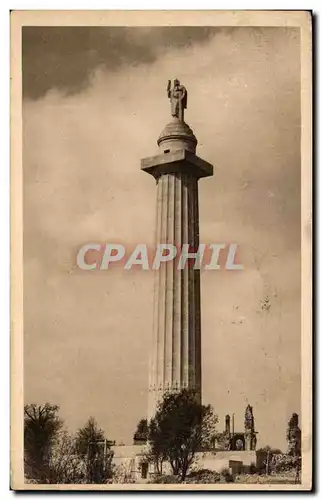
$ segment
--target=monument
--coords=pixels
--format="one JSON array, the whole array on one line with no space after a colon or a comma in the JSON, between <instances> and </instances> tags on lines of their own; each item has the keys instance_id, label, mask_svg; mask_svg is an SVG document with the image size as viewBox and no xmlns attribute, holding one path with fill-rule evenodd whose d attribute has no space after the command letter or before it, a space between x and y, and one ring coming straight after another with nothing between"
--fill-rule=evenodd
<instances>
[{"instance_id":1,"label":"monument","mask_svg":"<svg viewBox=\"0 0 322 500\"><path fill-rule=\"evenodd\" d=\"M184 112L187 107L187 89L176 79L171 87L171 81L168 82L167 93L170 100L172 120L168 123L158 138L159 155L141 159L141 169L154 177L157 185L156 244L170 245L175 247L188 259L184 266L179 266L175 258L162 263L159 269L155 271L153 307L153 322L150 363L149 386L148 420L141 420L131 446L114 446L114 464L122 465L127 475L138 481L146 480L148 473L146 458L147 445L146 441L148 421L154 416L158 405L164 393L168 391L179 391L184 388L195 390L196 398L201 402L201 327L200 294L200 272L198 268L199 228L198 197L198 179L213 176L213 166L196 155L197 138L184 120ZM224 432L219 447L198 452L198 463L201 468L219 471L224 467L228 467L235 471L248 470L256 460L256 437L252 408L247 406L245 416L245 432L235 432L233 415L232 433L230 429L230 416L226 415Z\"/></svg>"},{"instance_id":2,"label":"monument","mask_svg":"<svg viewBox=\"0 0 322 500\"><path fill-rule=\"evenodd\" d=\"M178 269L176 259L162 263L160 269L155 272L153 333L150 369L148 419L154 416L158 402L166 391L179 391L185 387L194 390L197 398L201 401L201 339L200 316L200 271L194 267L199 245L198 179L213 176L213 166L196 155L197 138L184 120L184 112L187 107L187 89L175 78L172 89L170 80L166 91L170 100L172 119L161 133L157 142L159 149L159 155L141 160L141 169L156 179L157 193L156 244L170 244L186 253L188 260L183 269Z\"/></svg>"}]
</instances>

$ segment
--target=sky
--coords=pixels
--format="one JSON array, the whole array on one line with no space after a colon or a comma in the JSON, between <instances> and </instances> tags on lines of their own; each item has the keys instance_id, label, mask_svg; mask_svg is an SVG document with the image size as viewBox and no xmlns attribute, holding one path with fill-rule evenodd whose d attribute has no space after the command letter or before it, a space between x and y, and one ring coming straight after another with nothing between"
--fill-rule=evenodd
<instances>
[{"instance_id":1,"label":"sky","mask_svg":"<svg viewBox=\"0 0 322 500\"><path fill-rule=\"evenodd\" d=\"M271 445L284 449L287 422L294 411L300 413L301 342L300 321L300 148L301 126L300 103L300 34L297 28L89 28L23 27L24 300L24 402L60 404L60 413L71 433L84 424L88 417L94 415L108 438L130 445L138 420L147 415L149 343L152 330L153 272L125 271L118 267L103 271L84 272L76 267L76 256L80 247L87 242L118 242L132 247L139 243L154 244L156 189L153 178L140 171L140 159L157 153L156 139L171 117L166 88L168 79L179 78L190 92L185 119L198 138L197 154L214 165L214 177L199 180L200 236L201 243L238 243L244 271L202 271L201 276L203 403L212 404L219 417L218 431L224 428L225 413L235 414L235 430L242 430L246 404L252 404L259 446Z\"/></svg>"}]
</instances>

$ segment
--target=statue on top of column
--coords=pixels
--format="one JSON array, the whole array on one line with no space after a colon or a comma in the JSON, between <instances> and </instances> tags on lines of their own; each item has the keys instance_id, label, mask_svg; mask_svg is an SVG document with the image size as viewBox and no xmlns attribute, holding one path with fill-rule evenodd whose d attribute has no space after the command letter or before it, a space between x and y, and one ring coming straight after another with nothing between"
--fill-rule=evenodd
<instances>
[{"instance_id":1,"label":"statue on top of column","mask_svg":"<svg viewBox=\"0 0 322 500\"><path fill-rule=\"evenodd\" d=\"M171 89L171 80L168 80L167 93L171 103L171 113L173 117L177 117L179 120L184 121L184 111L187 107L187 91L185 87L181 85L179 80L175 79L173 83L173 87Z\"/></svg>"}]
</instances>

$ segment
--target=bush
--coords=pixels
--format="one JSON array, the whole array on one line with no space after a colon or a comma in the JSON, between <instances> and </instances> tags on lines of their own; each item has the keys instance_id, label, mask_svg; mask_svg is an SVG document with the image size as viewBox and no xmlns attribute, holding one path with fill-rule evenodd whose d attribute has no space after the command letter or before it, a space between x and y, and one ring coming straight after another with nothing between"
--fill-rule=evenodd
<instances>
[{"instance_id":1,"label":"bush","mask_svg":"<svg viewBox=\"0 0 322 500\"><path fill-rule=\"evenodd\" d=\"M221 471L220 475L222 476L226 483L230 483L234 482L234 477L232 473L231 473L229 468L225 467L221 470Z\"/></svg>"},{"instance_id":2,"label":"bush","mask_svg":"<svg viewBox=\"0 0 322 500\"><path fill-rule=\"evenodd\" d=\"M171 475L157 475L148 483L159 484L176 484L181 483L181 481L179 476Z\"/></svg>"},{"instance_id":3,"label":"bush","mask_svg":"<svg viewBox=\"0 0 322 500\"><path fill-rule=\"evenodd\" d=\"M220 480L220 474L217 472L211 470L205 469L198 469L200 470L193 471L186 477L186 481L184 481L188 484L200 483L205 484L211 484L218 483Z\"/></svg>"},{"instance_id":4,"label":"bush","mask_svg":"<svg viewBox=\"0 0 322 500\"><path fill-rule=\"evenodd\" d=\"M183 483L186 484L212 484L220 482L220 474L214 471L206 469L201 469L192 472L188 475ZM157 475L148 483L159 484L178 484L182 483L180 476L170 475Z\"/></svg>"},{"instance_id":5,"label":"bush","mask_svg":"<svg viewBox=\"0 0 322 500\"><path fill-rule=\"evenodd\" d=\"M249 470L249 474L256 474L258 473L258 469L256 465L257 464L251 463Z\"/></svg>"},{"instance_id":6,"label":"bush","mask_svg":"<svg viewBox=\"0 0 322 500\"><path fill-rule=\"evenodd\" d=\"M278 473L288 471L295 469L296 465L296 458L286 454L281 454L273 457L272 464L272 471Z\"/></svg>"}]
</instances>

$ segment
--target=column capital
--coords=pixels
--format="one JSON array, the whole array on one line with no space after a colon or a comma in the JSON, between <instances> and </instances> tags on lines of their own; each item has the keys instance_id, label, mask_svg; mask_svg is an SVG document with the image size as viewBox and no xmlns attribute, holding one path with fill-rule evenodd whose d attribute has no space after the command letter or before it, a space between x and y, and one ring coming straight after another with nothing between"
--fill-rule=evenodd
<instances>
[{"instance_id":1,"label":"column capital","mask_svg":"<svg viewBox=\"0 0 322 500\"><path fill-rule=\"evenodd\" d=\"M179 173L183 173L196 178L208 177L213 175L213 166L193 153L183 148L173 151L165 152L155 156L145 158L141 160L141 170L142 170L150 174L157 179L159 177L164 174Z\"/></svg>"}]
</instances>

